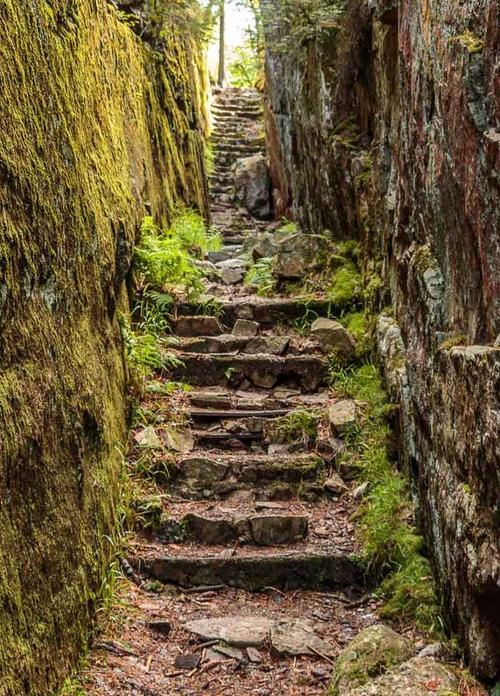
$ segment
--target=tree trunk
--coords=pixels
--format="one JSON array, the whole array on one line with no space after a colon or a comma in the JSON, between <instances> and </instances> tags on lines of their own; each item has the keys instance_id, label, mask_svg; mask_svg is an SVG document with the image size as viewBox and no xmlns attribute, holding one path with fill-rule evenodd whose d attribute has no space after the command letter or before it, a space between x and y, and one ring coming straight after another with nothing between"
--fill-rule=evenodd
<instances>
[{"instance_id":1,"label":"tree trunk","mask_svg":"<svg viewBox=\"0 0 500 696\"><path fill-rule=\"evenodd\" d=\"M219 50L219 59L218 82L219 86L224 86L226 78L225 63L225 0L220 0L220 27Z\"/></svg>"}]
</instances>

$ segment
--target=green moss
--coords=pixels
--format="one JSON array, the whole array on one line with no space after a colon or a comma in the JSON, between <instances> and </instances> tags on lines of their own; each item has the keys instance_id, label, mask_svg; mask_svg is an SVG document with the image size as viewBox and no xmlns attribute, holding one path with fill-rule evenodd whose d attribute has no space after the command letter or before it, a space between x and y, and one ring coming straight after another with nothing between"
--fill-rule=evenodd
<instances>
[{"instance_id":1,"label":"green moss","mask_svg":"<svg viewBox=\"0 0 500 696\"><path fill-rule=\"evenodd\" d=\"M439 351L446 351L451 349L457 346L466 345L468 342L468 337L462 334L458 334L450 337L441 342L439 346Z\"/></svg>"},{"instance_id":2,"label":"green moss","mask_svg":"<svg viewBox=\"0 0 500 696\"><path fill-rule=\"evenodd\" d=\"M347 262L334 272L331 284L327 290L327 297L334 307L342 309L354 306L361 301L363 285L362 278L354 263Z\"/></svg>"},{"instance_id":3,"label":"green moss","mask_svg":"<svg viewBox=\"0 0 500 696\"><path fill-rule=\"evenodd\" d=\"M37 696L55 693L88 640L107 569L115 560L120 488L121 447L126 435L126 374L117 311L128 312L125 280L140 223L148 206L158 219L168 219L181 201L204 211L207 199L203 171L203 120L200 116L196 48L182 33L172 37L160 61L118 18L108 3L33 0L28 3L4 0L1 10L2 23L10 28L0 45L1 132L0 195L4 206L0 222L0 324L2 351L0 359L0 472L2 503L0 510L0 667L2 696L26 693Z\"/></svg>"},{"instance_id":4,"label":"green moss","mask_svg":"<svg viewBox=\"0 0 500 696\"><path fill-rule=\"evenodd\" d=\"M466 30L466 31L459 35L455 36L452 40L460 44L464 48L471 54L475 54L484 50L485 44L484 40L477 36L470 30Z\"/></svg>"},{"instance_id":5,"label":"green moss","mask_svg":"<svg viewBox=\"0 0 500 696\"><path fill-rule=\"evenodd\" d=\"M374 365L366 364L360 367L343 368L334 361L331 366L330 377L334 390L343 395L356 399L363 408L359 426L346 440L347 447L337 463L340 469L344 462L357 465L360 470L360 480L368 483L368 489L357 516L358 534L362 549L362 557L369 573L383 583L379 590L387 602L385 609L387 617L403 623L412 623L430 635L438 635L442 627L439 604L428 562L424 556L424 546L422 538L412 523L412 507L406 478L396 468L390 457L390 430L387 419L393 408L383 388L378 370ZM421 606L424 599L427 605Z\"/></svg>"}]
</instances>

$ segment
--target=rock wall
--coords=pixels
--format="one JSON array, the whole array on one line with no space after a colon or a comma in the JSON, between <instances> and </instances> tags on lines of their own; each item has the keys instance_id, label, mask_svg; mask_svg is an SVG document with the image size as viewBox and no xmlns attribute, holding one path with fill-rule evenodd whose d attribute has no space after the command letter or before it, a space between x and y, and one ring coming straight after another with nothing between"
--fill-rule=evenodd
<instances>
[{"instance_id":1,"label":"rock wall","mask_svg":"<svg viewBox=\"0 0 500 696\"><path fill-rule=\"evenodd\" d=\"M188 35L177 31L162 49L153 50L139 40L105 0L0 0L0 401L0 695L6 696L53 694L88 638L94 607L113 548L107 539L115 527L120 451L125 437L126 377L117 313L127 311L126 279L140 223L146 211L164 219L182 201L206 210L206 193L203 175L203 139L202 76L197 49Z\"/></svg>"},{"instance_id":2,"label":"rock wall","mask_svg":"<svg viewBox=\"0 0 500 696\"><path fill-rule=\"evenodd\" d=\"M500 674L500 628L494 608L500 607L500 347L493 345L500 330L500 211L499 202L500 128L499 0L399 0L350 0L336 21L320 25L303 42L292 42L293 50L283 50L283 41L294 25L273 0L265 0L264 11L272 10L267 24L268 128L278 134L278 146L271 149L278 198L286 200L301 223L311 229L329 228L337 236L362 238L366 278L378 291L371 296L374 308L387 310L379 325L379 344L389 383L401 405L402 463L412 475L418 495L421 520L453 629L458 633L474 671L488 680Z\"/></svg>"}]
</instances>

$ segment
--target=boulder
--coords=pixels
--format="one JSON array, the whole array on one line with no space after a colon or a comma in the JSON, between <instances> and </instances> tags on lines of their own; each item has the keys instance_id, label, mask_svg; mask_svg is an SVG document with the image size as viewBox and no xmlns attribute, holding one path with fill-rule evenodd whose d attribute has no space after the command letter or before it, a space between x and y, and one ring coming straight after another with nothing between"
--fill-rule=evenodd
<instances>
[{"instance_id":1,"label":"boulder","mask_svg":"<svg viewBox=\"0 0 500 696\"><path fill-rule=\"evenodd\" d=\"M234 178L235 194L237 201L244 205L250 214L259 219L268 220L271 216L271 181L266 156L258 154L251 157L240 159L236 162L234 173Z\"/></svg>"},{"instance_id":2,"label":"boulder","mask_svg":"<svg viewBox=\"0 0 500 696\"><path fill-rule=\"evenodd\" d=\"M243 260L237 259L229 259L215 264L219 275L224 284L231 285L239 283L243 281L246 271L246 264Z\"/></svg>"},{"instance_id":3,"label":"boulder","mask_svg":"<svg viewBox=\"0 0 500 696\"><path fill-rule=\"evenodd\" d=\"M459 693L459 679L455 671L452 667L439 662L431 658L416 657L359 687L341 692L343 696L428 696L432 693L436 696L454 696Z\"/></svg>"},{"instance_id":4,"label":"boulder","mask_svg":"<svg viewBox=\"0 0 500 696\"><path fill-rule=\"evenodd\" d=\"M333 472L324 483L324 488L329 492L335 495L340 495L346 491L347 487L342 478L337 473Z\"/></svg>"},{"instance_id":5,"label":"boulder","mask_svg":"<svg viewBox=\"0 0 500 696\"><path fill-rule=\"evenodd\" d=\"M340 654L336 662L330 692L331 696L346 696L369 681L372 676L380 674L403 663L414 655L414 646L409 640L398 634L386 625L378 624L361 631L355 638Z\"/></svg>"},{"instance_id":6,"label":"boulder","mask_svg":"<svg viewBox=\"0 0 500 696\"><path fill-rule=\"evenodd\" d=\"M285 238L279 243L275 263L273 269L273 273L278 279L289 280L297 280L304 277L305 274L321 266L324 262L326 258L328 247L328 243L325 237L320 235L310 234L298 233Z\"/></svg>"},{"instance_id":7,"label":"boulder","mask_svg":"<svg viewBox=\"0 0 500 696\"><path fill-rule=\"evenodd\" d=\"M324 354L334 353L341 357L349 357L356 350L356 344L350 333L337 321L325 318L318 318L313 323L311 327L311 336L315 339L321 350Z\"/></svg>"}]
</instances>

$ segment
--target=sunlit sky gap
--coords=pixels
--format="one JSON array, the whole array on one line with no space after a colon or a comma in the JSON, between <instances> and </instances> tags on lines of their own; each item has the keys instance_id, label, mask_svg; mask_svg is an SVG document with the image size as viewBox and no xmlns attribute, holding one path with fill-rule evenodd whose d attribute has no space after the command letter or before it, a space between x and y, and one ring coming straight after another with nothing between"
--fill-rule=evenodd
<instances>
[{"instance_id":1,"label":"sunlit sky gap","mask_svg":"<svg viewBox=\"0 0 500 696\"><path fill-rule=\"evenodd\" d=\"M248 10L237 6L234 2L226 1L226 47L228 60L230 60L232 50L244 42L246 29L252 27L253 23L252 13ZM217 31L209 51L209 65L211 74L215 76L218 65L218 31Z\"/></svg>"}]
</instances>

